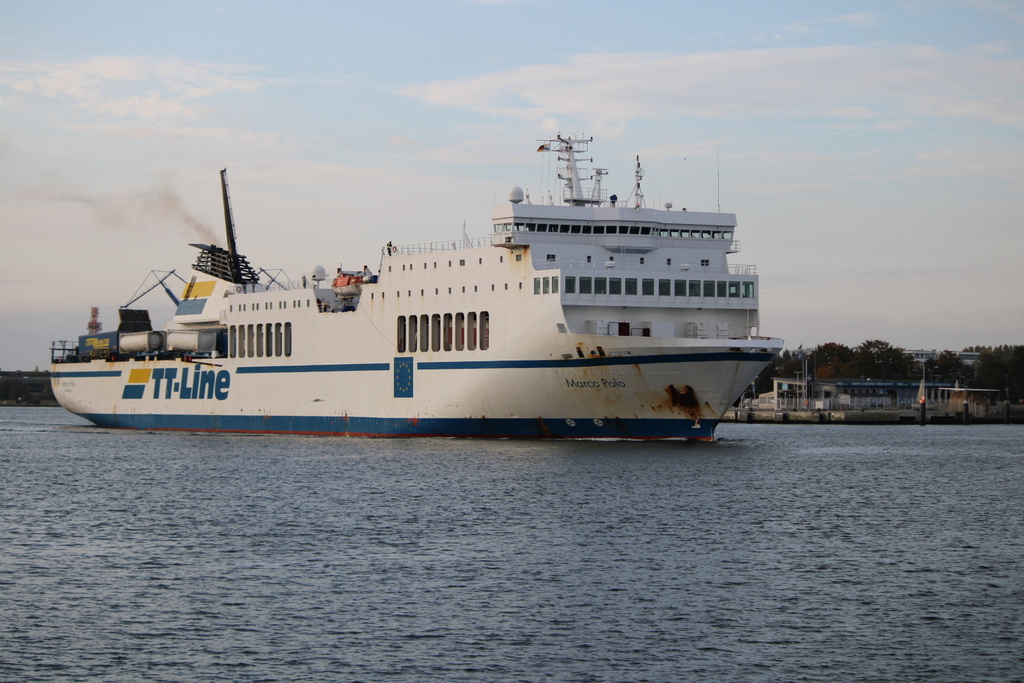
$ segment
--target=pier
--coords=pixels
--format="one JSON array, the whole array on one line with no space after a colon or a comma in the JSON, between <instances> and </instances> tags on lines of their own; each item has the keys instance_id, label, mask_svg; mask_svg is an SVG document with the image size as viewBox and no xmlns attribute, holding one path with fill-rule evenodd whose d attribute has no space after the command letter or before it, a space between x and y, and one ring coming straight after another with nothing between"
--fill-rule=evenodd
<instances>
[{"instance_id":1,"label":"pier","mask_svg":"<svg viewBox=\"0 0 1024 683\"><path fill-rule=\"evenodd\" d=\"M745 408L732 408L722 422L794 424L835 424L890 425L900 424L915 425L921 423L920 411L914 410L762 410ZM973 407L967 411L966 419L963 411L938 410L925 412L925 425L1002 424L1024 424L1024 405L1012 405L1004 403L982 413Z\"/></svg>"}]
</instances>

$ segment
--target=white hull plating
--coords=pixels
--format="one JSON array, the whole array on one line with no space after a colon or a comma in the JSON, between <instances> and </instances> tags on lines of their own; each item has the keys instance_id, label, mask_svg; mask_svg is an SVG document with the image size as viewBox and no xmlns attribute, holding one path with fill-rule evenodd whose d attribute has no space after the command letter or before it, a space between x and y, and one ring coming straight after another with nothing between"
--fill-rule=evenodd
<instances>
[{"instance_id":1,"label":"white hull plating","mask_svg":"<svg viewBox=\"0 0 1024 683\"><path fill-rule=\"evenodd\" d=\"M166 329L166 349L137 349L131 332L122 332L130 347L118 350L117 338L83 337L77 349L53 363L53 390L62 406L105 427L385 436L461 436L600 438L712 438L718 421L781 347L782 340L757 336L757 278L751 266L730 267L724 256L734 250L734 216L625 207L589 199L560 207L523 204L514 191L511 206L495 207L491 239L388 249L377 275L339 273L332 289L317 268L312 282L260 284L246 262L233 252L233 226L228 225L230 252L204 245L173 322ZM337 291L358 277L358 291Z\"/></svg>"}]
</instances>

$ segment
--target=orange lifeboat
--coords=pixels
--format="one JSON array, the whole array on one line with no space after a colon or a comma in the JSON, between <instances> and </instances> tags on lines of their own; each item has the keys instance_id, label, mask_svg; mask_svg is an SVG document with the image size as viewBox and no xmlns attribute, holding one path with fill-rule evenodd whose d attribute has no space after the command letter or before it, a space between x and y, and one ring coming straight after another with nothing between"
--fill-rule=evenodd
<instances>
[{"instance_id":1,"label":"orange lifeboat","mask_svg":"<svg viewBox=\"0 0 1024 683\"><path fill-rule=\"evenodd\" d=\"M332 285L332 291L339 296L344 297L351 297L360 295L361 291L361 286L364 281L363 275L349 275L341 274L334 279Z\"/></svg>"}]
</instances>

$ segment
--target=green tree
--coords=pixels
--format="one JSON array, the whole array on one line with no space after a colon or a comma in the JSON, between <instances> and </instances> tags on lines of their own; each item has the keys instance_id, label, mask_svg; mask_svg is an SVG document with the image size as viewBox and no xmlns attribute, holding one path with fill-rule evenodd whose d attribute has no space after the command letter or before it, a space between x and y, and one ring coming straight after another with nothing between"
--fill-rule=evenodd
<instances>
[{"instance_id":1,"label":"green tree","mask_svg":"<svg viewBox=\"0 0 1024 683\"><path fill-rule=\"evenodd\" d=\"M1013 346L1006 345L992 348L984 347L974 347L981 353L975 367L975 384L977 388L991 389L1004 391L1009 386L1009 399L1015 401L1021 400L1024 396L1024 346Z\"/></svg>"},{"instance_id":2,"label":"green tree","mask_svg":"<svg viewBox=\"0 0 1024 683\"><path fill-rule=\"evenodd\" d=\"M882 340L868 340L859 345L854 349L851 367L853 375L885 380L897 380L914 379L920 377L920 365L902 349Z\"/></svg>"},{"instance_id":3,"label":"green tree","mask_svg":"<svg viewBox=\"0 0 1024 683\"><path fill-rule=\"evenodd\" d=\"M0 381L0 400L16 401L22 398L27 392L27 388L24 382L21 378L13 378L9 377Z\"/></svg>"},{"instance_id":4,"label":"green tree","mask_svg":"<svg viewBox=\"0 0 1024 683\"><path fill-rule=\"evenodd\" d=\"M945 350L939 354L938 358L925 361L924 365L928 373L928 378L933 381L952 382L959 382L966 387L970 382L972 375L971 369L962 360L957 352Z\"/></svg>"},{"instance_id":5,"label":"green tree","mask_svg":"<svg viewBox=\"0 0 1024 683\"><path fill-rule=\"evenodd\" d=\"M810 352L813 359L814 376L818 378L844 377L850 375L850 367L853 357L853 351L845 345L833 342L829 342L818 346Z\"/></svg>"}]
</instances>

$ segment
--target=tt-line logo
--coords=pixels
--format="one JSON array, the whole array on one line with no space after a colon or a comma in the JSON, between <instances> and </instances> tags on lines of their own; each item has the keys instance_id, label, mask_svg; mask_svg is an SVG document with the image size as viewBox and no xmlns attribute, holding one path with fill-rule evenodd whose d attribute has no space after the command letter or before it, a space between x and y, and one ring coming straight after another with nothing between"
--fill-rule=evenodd
<instances>
[{"instance_id":1,"label":"tt-line logo","mask_svg":"<svg viewBox=\"0 0 1024 683\"><path fill-rule=\"evenodd\" d=\"M141 399L147 397L147 389L152 382L152 390L148 395L154 399L209 399L224 400L228 398L228 391L230 387L231 377L228 370L209 370L198 364L191 368L181 368L181 377L177 376L180 368L136 369L131 370L122 395L122 399Z\"/></svg>"}]
</instances>

